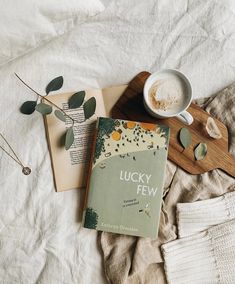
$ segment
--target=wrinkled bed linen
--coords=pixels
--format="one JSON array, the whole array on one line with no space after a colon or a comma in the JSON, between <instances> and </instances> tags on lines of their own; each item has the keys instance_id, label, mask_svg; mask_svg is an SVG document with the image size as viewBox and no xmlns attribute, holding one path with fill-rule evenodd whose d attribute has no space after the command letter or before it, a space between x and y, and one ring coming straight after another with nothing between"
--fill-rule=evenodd
<instances>
[{"instance_id":1,"label":"wrinkled bed linen","mask_svg":"<svg viewBox=\"0 0 235 284\"><path fill-rule=\"evenodd\" d=\"M57 37L69 32L73 27L86 21L89 17L97 14L106 8L100 0L74 0L66 1L46 0L48 1L30 0L18 1L12 0L1 0L0 25L0 40L1 44L0 55L0 65L2 65L50 41Z\"/></svg>"},{"instance_id":2,"label":"wrinkled bed linen","mask_svg":"<svg viewBox=\"0 0 235 284\"><path fill-rule=\"evenodd\" d=\"M40 8L33 17L49 21L35 27L32 18L28 24L27 19L30 13L21 0L22 10L12 0L10 8L12 15L20 20L19 25L13 26L1 19L0 40L0 129L8 139L23 161L32 168L32 174L27 177L22 175L20 168L1 151L0 160L0 283L105 283L106 279L103 270L102 256L97 238L97 232L81 228L81 211L84 194L84 190L73 190L62 193L55 193L52 173L42 117L38 112L29 117L21 114L18 107L25 101L37 98L14 77L15 71L37 91L43 93L46 85L53 77L64 75L64 85L61 92L72 91L90 88L97 88L126 83L142 70L153 71L162 68L177 68L184 72L191 80L195 97L207 97L231 83L235 77L235 43L234 1L190 1L182 0L178 1L162 0L157 1L117 0L104 3L108 7L102 12L98 9L89 15L98 14L91 17L85 16L84 20L71 21L71 9L79 19L78 9L73 8L75 2L63 4L40 4ZM53 15L53 11L63 23L57 25ZM18 34L14 33L22 25L28 28ZM0 19L6 18L5 10L1 8ZM150 265L149 269L155 272L156 266ZM9 45L4 44L7 38Z\"/></svg>"}]
</instances>

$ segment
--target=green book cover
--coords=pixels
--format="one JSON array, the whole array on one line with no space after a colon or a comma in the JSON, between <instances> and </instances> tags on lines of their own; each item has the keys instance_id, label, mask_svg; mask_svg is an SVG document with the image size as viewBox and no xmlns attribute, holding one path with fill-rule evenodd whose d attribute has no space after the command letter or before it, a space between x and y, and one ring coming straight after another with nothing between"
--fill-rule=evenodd
<instances>
[{"instance_id":1,"label":"green book cover","mask_svg":"<svg viewBox=\"0 0 235 284\"><path fill-rule=\"evenodd\" d=\"M167 157L169 141L169 127L160 125L100 117L98 117L91 168L89 183L88 181L86 204L83 219L84 227L104 231L130 235L155 238L157 237L161 206L165 169Z\"/></svg>"}]
</instances>

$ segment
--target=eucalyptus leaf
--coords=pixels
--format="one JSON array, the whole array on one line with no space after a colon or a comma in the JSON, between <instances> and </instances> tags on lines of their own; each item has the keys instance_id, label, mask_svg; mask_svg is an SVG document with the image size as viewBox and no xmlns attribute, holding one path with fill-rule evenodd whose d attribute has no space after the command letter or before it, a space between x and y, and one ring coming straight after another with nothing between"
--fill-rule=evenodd
<instances>
[{"instance_id":1,"label":"eucalyptus leaf","mask_svg":"<svg viewBox=\"0 0 235 284\"><path fill-rule=\"evenodd\" d=\"M69 106L70 109L74 109L80 107L83 103L85 96L85 91L82 91L78 92L74 94L70 97L68 102Z\"/></svg>"},{"instance_id":2,"label":"eucalyptus leaf","mask_svg":"<svg viewBox=\"0 0 235 284\"><path fill-rule=\"evenodd\" d=\"M37 104L37 102L35 101L27 101L23 103L20 108L21 113L28 115L32 114L35 110L35 108Z\"/></svg>"},{"instance_id":3,"label":"eucalyptus leaf","mask_svg":"<svg viewBox=\"0 0 235 284\"><path fill-rule=\"evenodd\" d=\"M207 153L207 145L204 143L199 143L196 147L194 151L195 159L198 160L203 160L205 157Z\"/></svg>"},{"instance_id":4,"label":"eucalyptus leaf","mask_svg":"<svg viewBox=\"0 0 235 284\"><path fill-rule=\"evenodd\" d=\"M74 136L73 127L72 127L68 128L68 129L66 133L65 142L65 149L68 150L70 148L74 141Z\"/></svg>"},{"instance_id":5,"label":"eucalyptus leaf","mask_svg":"<svg viewBox=\"0 0 235 284\"><path fill-rule=\"evenodd\" d=\"M41 103L37 104L37 105L35 109L43 115L46 115L51 113L52 111L52 106L49 105L44 103Z\"/></svg>"},{"instance_id":6,"label":"eucalyptus leaf","mask_svg":"<svg viewBox=\"0 0 235 284\"><path fill-rule=\"evenodd\" d=\"M192 139L192 137L190 131L186 128L181 128L180 131L179 136L180 142L185 150L187 148L190 146Z\"/></svg>"},{"instance_id":7,"label":"eucalyptus leaf","mask_svg":"<svg viewBox=\"0 0 235 284\"><path fill-rule=\"evenodd\" d=\"M66 121L66 118L62 111L58 110L55 110L54 113L57 118L64 122Z\"/></svg>"},{"instance_id":8,"label":"eucalyptus leaf","mask_svg":"<svg viewBox=\"0 0 235 284\"><path fill-rule=\"evenodd\" d=\"M60 76L55 78L47 85L46 89L46 93L48 96L49 92L59 90L63 85L63 76Z\"/></svg>"},{"instance_id":9,"label":"eucalyptus leaf","mask_svg":"<svg viewBox=\"0 0 235 284\"><path fill-rule=\"evenodd\" d=\"M92 97L86 101L83 106L85 119L89 119L95 112L96 108L96 99L93 97Z\"/></svg>"}]
</instances>

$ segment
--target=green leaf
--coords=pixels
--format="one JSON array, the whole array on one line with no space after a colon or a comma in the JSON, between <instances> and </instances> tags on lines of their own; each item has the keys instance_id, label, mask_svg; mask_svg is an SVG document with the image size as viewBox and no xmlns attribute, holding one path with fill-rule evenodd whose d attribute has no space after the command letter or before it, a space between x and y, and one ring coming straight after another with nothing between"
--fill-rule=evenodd
<instances>
[{"instance_id":1,"label":"green leaf","mask_svg":"<svg viewBox=\"0 0 235 284\"><path fill-rule=\"evenodd\" d=\"M28 115L32 114L35 110L35 108L37 104L37 102L35 101L27 101L25 102L24 102L20 108L21 113Z\"/></svg>"},{"instance_id":2,"label":"green leaf","mask_svg":"<svg viewBox=\"0 0 235 284\"><path fill-rule=\"evenodd\" d=\"M78 92L74 94L70 97L68 102L69 106L70 109L74 109L80 107L83 103L85 96L85 91L82 91Z\"/></svg>"},{"instance_id":3,"label":"green leaf","mask_svg":"<svg viewBox=\"0 0 235 284\"><path fill-rule=\"evenodd\" d=\"M57 118L64 122L66 121L66 118L62 111L58 110L55 110L54 113Z\"/></svg>"},{"instance_id":4,"label":"green leaf","mask_svg":"<svg viewBox=\"0 0 235 284\"><path fill-rule=\"evenodd\" d=\"M72 127L68 128L68 129L66 133L65 142L65 149L68 150L70 148L74 141L74 136L73 127Z\"/></svg>"},{"instance_id":5,"label":"green leaf","mask_svg":"<svg viewBox=\"0 0 235 284\"><path fill-rule=\"evenodd\" d=\"M54 91L55 91L61 88L63 84L63 76L60 76L55 78L47 85L46 89L46 93L48 96L49 92Z\"/></svg>"},{"instance_id":6,"label":"green leaf","mask_svg":"<svg viewBox=\"0 0 235 284\"><path fill-rule=\"evenodd\" d=\"M96 211L92 208L88 207L86 210L85 214L85 218L84 225L86 228L95 229L97 228L97 225L99 217Z\"/></svg>"},{"instance_id":7,"label":"green leaf","mask_svg":"<svg viewBox=\"0 0 235 284\"><path fill-rule=\"evenodd\" d=\"M90 98L90 99L85 102L83 106L85 119L89 119L95 112L96 106L96 99L93 97Z\"/></svg>"},{"instance_id":8,"label":"green leaf","mask_svg":"<svg viewBox=\"0 0 235 284\"><path fill-rule=\"evenodd\" d=\"M198 160L203 160L205 157L207 153L207 145L204 143L199 143L196 147L194 151L195 159Z\"/></svg>"},{"instance_id":9,"label":"green leaf","mask_svg":"<svg viewBox=\"0 0 235 284\"><path fill-rule=\"evenodd\" d=\"M181 128L179 134L180 143L181 143L184 149L188 148L190 146L192 139L192 137L190 131L186 128Z\"/></svg>"},{"instance_id":10,"label":"green leaf","mask_svg":"<svg viewBox=\"0 0 235 284\"><path fill-rule=\"evenodd\" d=\"M52 106L49 105L44 103L41 103L37 104L37 105L35 109L43 115L46 115L51 113L52 111Z\"/></svg>"}]
</instances>

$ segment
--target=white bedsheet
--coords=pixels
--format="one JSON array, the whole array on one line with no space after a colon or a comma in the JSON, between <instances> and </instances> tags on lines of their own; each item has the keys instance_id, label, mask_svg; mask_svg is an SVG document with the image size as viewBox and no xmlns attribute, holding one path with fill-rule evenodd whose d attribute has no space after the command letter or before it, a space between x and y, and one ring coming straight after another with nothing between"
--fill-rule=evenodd
<instances>
[{"instance_id":1,"label":"white bedsheet","mask_svg":"<svg viewBox=\"0 0 235 284\"><path fill-rule=\"evenodd\" d=\"M0 131L5 134L24 162L32 167L32 174L27 177L22 175L20 168L0 150L0 283L41 283L45 284L72 283L106 283L102 266L102 259L97 242L95 231L81 228L81 211L84 194L84 190L74 190L62 193L55 193L52 173L42 118L40 114L36 113L29 117L21 114L19 108L23 101L34 99L34 95L21 84L14 76L15 71L36 90L43 92L46 85L51 79L59 75L64 75L63 92L91 88L97 88L126 83L141 70L153 71L162 68L177 68L184 72L191 80L195 97L203 97L211 95L234 81L235 77L235 2L231 0L220 1L212 0L150 0L146 1L128 0L102 1L107 7L102 13L99 7L95 13L101 12L92 18L87 16L81 21L71 21L71 10L66 6L61 5L56 15L63 20L63 25L58 25L55 31L50 30L55 16L51 5L43 5L43 14L39 8L37 19L47 15L51 21L43 23L43 34L47 35L46 41L41 33L35 33L35 27L27 23L27 4L18 11L13 0L10 7L16 13L22 13L20 18L27 28L27 33L20 33L20 40L7 22L1 21L0 32L0 39L11 35L10 45L6 47L5 42L0 40L0 51L10 49L7 55L0 58ZM29 33L33 35L33 40L25 40Z\"/></svg>"}]
</instances>

